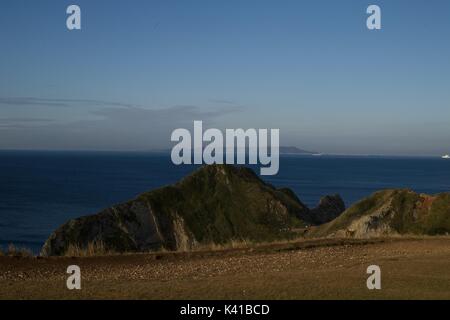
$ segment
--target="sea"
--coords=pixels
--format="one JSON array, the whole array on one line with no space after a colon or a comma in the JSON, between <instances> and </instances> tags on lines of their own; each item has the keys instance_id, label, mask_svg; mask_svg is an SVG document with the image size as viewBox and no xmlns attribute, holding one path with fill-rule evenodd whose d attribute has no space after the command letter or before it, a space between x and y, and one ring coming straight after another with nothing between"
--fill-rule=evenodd
<instances>
[{"instance_id":1,"label":"sea","mask_svg":"<svg viewBox=\"0 0 450 320\"><path fill-rule=\"evenodd\" d=\"M192 165L173 165L169 154L162 152L77 152L33 151L0 151L0 246L4 247L10 244L31 249L35 253L39 252L47 237L59 226L70 219L95 213L104 208L133 198L143 192L173 183L198 168ZM277 187L290 187L304 203L311 207L316 206L322 196L329 194L340 194L348 206L378 190L389 188L407 188L418 192L432 194L450 191L450 161L436 157L337 156L282 155L280 159L280 169L278 175L261 177L266 181ZM255 172L259 173L259 167L254 165Z\"/></svg>"}]
</instances>

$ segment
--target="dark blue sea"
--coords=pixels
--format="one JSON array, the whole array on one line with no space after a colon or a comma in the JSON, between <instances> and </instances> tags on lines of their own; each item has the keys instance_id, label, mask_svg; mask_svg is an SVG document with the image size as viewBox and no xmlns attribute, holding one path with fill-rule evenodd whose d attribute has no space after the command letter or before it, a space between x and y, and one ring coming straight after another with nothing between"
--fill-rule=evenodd
<instances>
[{"instance_id":1,"label":"dark blue sea","mask_svg":"<svg viewBox=\"0 0 450 320\"><path fill-rule=\"evenodd\" d=\"M130 199L143 192L172 183L194 170L194 166L185 165L177 166L173 165L168 154L160 153L67 152L46 152L0 151L0 245L5 246L10 243L30 248L37 253L44 241L53 230L71 218L94 213L101 209ZM388 188L409 188L419 192L434 193L450 191L450 161L437 158L386 157L302 156L282 156L280 160L280 170L278 175L262 177L267 181L278 187L291 187L303 202L310 206L315 206L322 195L338 193L342 196L347 206L377 190Z\"/></svg>"}]
</instances>

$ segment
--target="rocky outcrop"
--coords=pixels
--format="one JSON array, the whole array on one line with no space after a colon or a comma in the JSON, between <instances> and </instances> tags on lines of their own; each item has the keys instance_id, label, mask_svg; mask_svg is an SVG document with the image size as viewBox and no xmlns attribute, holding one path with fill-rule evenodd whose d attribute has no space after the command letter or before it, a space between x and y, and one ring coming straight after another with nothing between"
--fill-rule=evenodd
<instances>
[{"instance_id":1,"label":"rocky outcrop","mask_svg":"<svg viewBox=\"0 0 450 320\"><path fill-rule=\"evenodd\" d=\"M345 206L344 202L338 193L334 195L329 195L322 198L321 199L318 206L310 211L310 220L313 224L318 225L326 223L332 221L340 215L345 211Z\"/></svg>"},{"instance_id":2,"label":"rocky outcrop","mask_svg":"<svg viewBox=\"0 0 450 320\"><path fill-rule=\"evenodd\" d=\"M450 233L450 193L444 193L432 196L424 194L419 194L409 190L402 189L400 190L386 190L377 192L352 206L330 223L320 226L311 232L309 236L316 237L348 237L365 238L385 236L404 235L444 235Z\"/></svg>"},{"instance_id":3,"label":"rocky outcrop","mask_svg":"<svg viewBox=\"0 0 450 320\"><path fill-rule=\"evenodd\" d=\"M81 249L100 242L105 250L120 252L157 250L163 248L169 250L190 250L200 245L209 244L221 244L234 240L269 241L288 238L294 235L292 230L310 225L336 215L341 204L335 205L336 196L325 198L317 210L319 218L313 219L311 212L296 196L290 189L277 189L261 180L253 171L247 168L224 165L212 165L203 167L174 185L165 187L142 194L135 199L106 209L95 215L87 216L72 220L61 226L48 238L41 252L43 256L64 255L71 245Z\"/></svg>"}]
</instances>

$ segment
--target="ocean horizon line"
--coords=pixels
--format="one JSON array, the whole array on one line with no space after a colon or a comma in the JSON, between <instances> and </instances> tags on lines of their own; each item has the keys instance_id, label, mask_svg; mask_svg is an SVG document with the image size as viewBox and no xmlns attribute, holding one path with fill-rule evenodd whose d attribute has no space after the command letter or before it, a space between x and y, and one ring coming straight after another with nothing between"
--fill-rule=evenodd
<instances>
[{"instance_id":1,"label":"ocean horizon line","mask_svg":"<svg viewBox=\"0 0 450 320\"><path fill-rule=\"evenodd\" d=\"M0 149L0 153L8 152L27 153L27 152L32 153L113 153L130 154L134 153L141 154L170 154L171 150L162 148L160 149L136 150L125 150L103 149ZM374 154L366 153L329 153L325 152L309 153L302 153L280 152L280 156L288 156L311 157L376 157L409 158L432 158L441 157L446 153L438 154L394 154L372 153Z\"/></svg>"}]
</instances>

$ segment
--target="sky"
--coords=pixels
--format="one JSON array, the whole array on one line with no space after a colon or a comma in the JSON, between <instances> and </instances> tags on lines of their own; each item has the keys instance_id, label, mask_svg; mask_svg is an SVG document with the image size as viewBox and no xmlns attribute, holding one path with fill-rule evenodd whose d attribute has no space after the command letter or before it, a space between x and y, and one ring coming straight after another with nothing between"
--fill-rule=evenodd
<instances>
[{"instance_id":1,"label":"sky","mask_svg":"<svg viewBox=\"0 0 450 320\"><path fill-rule=\"evenodd\" d=\"M147 150L171 147L170 134L176 128L193 129L193 120L202 120L205 127L224 128L279 128L281 144L326 153L353 154L439 155L450 152L450 0L395 0L391 1L325 0L141 0L70 0L2 0L0 4L0 149L91 150ZM66 27L66 9L72 3L81 7L82 30L69 31ZM380 6L382 14L382 30L367 30L367 7L372 4Z\"/></svg>"}]
</instances>

